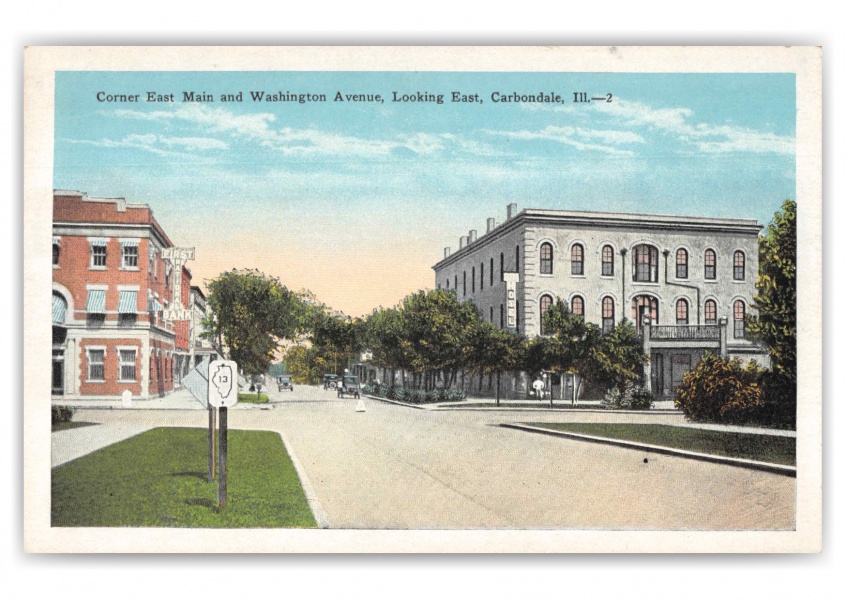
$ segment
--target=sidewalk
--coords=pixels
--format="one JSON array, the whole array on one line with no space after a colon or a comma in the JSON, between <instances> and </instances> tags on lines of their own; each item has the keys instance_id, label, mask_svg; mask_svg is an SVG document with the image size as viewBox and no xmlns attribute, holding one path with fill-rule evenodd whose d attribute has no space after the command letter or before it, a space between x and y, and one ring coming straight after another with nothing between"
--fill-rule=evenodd
<instances>
[{"instance_id":1,"label":"sidewalk","mask_svg":"<svg viewBox=\"0 0 846 600\"><path fill-rule=\"evenodd\" d=\"M163 397L145 400L139 399L133 399L130 406L124 406L121 400L99 400L95 399L75 400L53 399L51 405L71 406L75 408L108 409L149 409L206 410L187 389L181 388ZM273 408L268 403L263 405L241 402L231 408L235 410L266 409Z\"/></svg>"}]
</instances>

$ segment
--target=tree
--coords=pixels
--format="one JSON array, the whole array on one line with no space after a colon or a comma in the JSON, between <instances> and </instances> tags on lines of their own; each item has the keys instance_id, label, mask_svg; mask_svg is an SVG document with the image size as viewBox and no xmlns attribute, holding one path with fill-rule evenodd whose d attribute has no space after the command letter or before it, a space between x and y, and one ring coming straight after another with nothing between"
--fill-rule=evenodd
<instances>
[{"instance_id":1,"label":"tree","mask_svg":"<svg viewBox=\"0 0 846 600\"><path fill-rule=\"evenodd\" d=\"M756 287L758 291L752 305L757 314L748 318L747 329L751 335L765 344L768 348L773 372L776 376L784 378L794 386L795 397L796 366L796 201L786 200L760 240L759 255L759 273Z\"/></svg>"},{"instance_id":2,"label":"tree","mask_svg":"<svg viewBox=\"0 0 846 600\"><path fill-rule=\"evenodd\" d=\"M324 356L331 365L334 373L338 373L342 371L359 351L361 346L360 335L360 320L355 320L344 316L321 311L314 317L313 330L311 338L312 344L318 355Z\"/></svg>"},{"instance_id":3,"label":"tree","mask_svg":"<svg viewBox=\"0 0 846 600\"><path fill-rule=\"evenodd\" d=\"M522 363L525 346L525 338L517 333L497 328L492 324L479 319L470 330L466 346L465 364L469 373L476 375L496 374L497 379L496 394L496 405L500 403L500 383L502 373L518 370Z\"/></svg>"},{"instance_id":4,"label":"tree","mask_svg":"<svg viewBox=\"0 0 846 600\"><path fill-rule=\"evenodd\" d=\"M234 270L223 273L208 283L208 303L213 314L204 321L204 336L214 342L220 352L236 362L241 370L248 375L264 374L273 361L282 339L292 339L304 331L309 320L310 308L299 294L289 291L278 279L267 276L256 270Z\"/></svg>"},{"instance_id":5,"label":"tree","mask_svg":"<svg viewBox=\"0 0 846 600\"><path fill-rule=\"evenodd\" d=\"M649 357L643 353L643 345L633 324L628 319L624 319L609 332L602 337L597 352L593 354L596 361L595 368L596 379L605 385L606 389L615 388L622 393L628 385L635 383L642 379L644 365L649 361Z\"/></svg>"},{"instance_id":6,"label":"tree","mask_svg":"<svg viewBox=\"0 0 846 600\"><path fill-rule=\"evenodd\" d=\"M364 321L362 338L362 345L372 353L372 362L376 367L393 370L410 368L410 360L401 342L403 338L401 318L399 310L395 308L374 310Z\"/></svg>"}]
</instances>

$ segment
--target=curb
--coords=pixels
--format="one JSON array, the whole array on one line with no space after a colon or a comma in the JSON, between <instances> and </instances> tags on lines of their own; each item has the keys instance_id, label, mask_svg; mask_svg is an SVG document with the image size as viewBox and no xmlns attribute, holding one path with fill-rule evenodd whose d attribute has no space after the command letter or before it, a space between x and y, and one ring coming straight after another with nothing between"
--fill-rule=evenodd
<instances>
[{"instance_id":1,"label":"curb","mask_svg":"<svg viewBox=\"0 0 846 600\"><path fill-rule=\"evenodd\" d=\"M525 411L548 411L557 412L580 413L620 414L661 415L680 415L684 413L680 410L670 409L630 410L584 409L575 409L563 407L529 407L525 408L515 407L502 407L458 406L441 406L434 404L417 405L375 396L362 394L371 399L387 403L416 409L432 411L497 411L502 412Z\"/></svg>"},{"instance_id":2,"label":"curb","mask_svg":"<svg viewBox=\"0 0 846 600\"><path fill-rule=\"evenodd\" d=\"M402 402L385 398L374 396L367 394L363 394L361 395L374 400L396 405L417 409L424 410L436 410L424 405L416 405Z\"/></svg>"},{"instance_id":3,"label":"curb","mask_svg":"<svg viewBox=\"0 0 846 600\"><path fill-rule=\"evenodd\" d=\"M331 528L331 523L327 514L317 497L315 492L299 460L294 453L289 444L287 444L281 432L277 432L296 471L306 497L307 502L320 529L326 529Z\"/></svg>"},{"instance_id":4,"label":"curb","mask_svg":"<svg viewBox=\"0 0 846 600\"><path fill-rule=\"evenodd\" d=\"M661 454L745 468L789 476L795 478L798 470L793 466L729 457L700 453L673 448L610 438L554 430L513 423L501 423L500 427L514 429L583 441L606 444L631 449L636 449Z\"/></svg>"}]
</instances>

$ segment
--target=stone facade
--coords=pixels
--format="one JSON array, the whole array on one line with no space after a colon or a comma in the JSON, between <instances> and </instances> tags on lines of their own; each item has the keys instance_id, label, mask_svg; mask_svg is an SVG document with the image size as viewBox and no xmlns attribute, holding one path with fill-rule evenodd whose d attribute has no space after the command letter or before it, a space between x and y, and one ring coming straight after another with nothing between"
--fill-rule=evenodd
<instances>
[{"instance_id":1,"label":"stone facade","mask_svg":"<svg viewBox=\"0 0 846 600\"><path fill-rule=\"evenodd\" d=\"M498 225L489 219L486 234L477 237L475 230L460 239L457 253L446 247L443 259L433 266L437 288L455 290L459 299L475 302L485 319L501 327L509 327L530 337L541 334L541 313L557 296L567 301L573 312L581 312L587 320L609 328L626 318L636 323L641 332L650 326L651 344L646 349L652 360L648 379L658 395L671 395L681 374L694 366L705 351L720 351L727 355L767 361L762 349L746 339L744 325L754 297L758 268L758 236L762 227L755 220L528 209L518 212L512 203L506 221ZM514 280L514 299L509 303L508 280ZM721 322L725 336L721 347L719 339Z\"/></svg>"}]
</instances>

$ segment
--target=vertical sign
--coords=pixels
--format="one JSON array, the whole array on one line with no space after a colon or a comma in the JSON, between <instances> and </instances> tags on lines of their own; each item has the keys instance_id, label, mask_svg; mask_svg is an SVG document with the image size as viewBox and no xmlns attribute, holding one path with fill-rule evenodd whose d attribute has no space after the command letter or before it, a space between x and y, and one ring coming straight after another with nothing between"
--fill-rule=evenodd
<instances>
[{"instance_id":1,"label":"vertical sign","mask_svg":"<svg viewBox=\"0 0 846 600\"><path fill-rule=\"evenodd\" d=\"M195 255L195 248L189 248L173 247L171 248L163 248L161 254L163 259L169 260L172 267L173 273L171 285L172 293L171 305L167 310L163 311L163 319L170 321L191 321L193 312L182 305L181 295L182 279L182 266L189 260L193 260Z\"/></svg>"},{"instance_id":2,"label":"vertical sign","mask_svg":"<svg viewBox=\"0 0 846 600\"><path fill-rule=\"evenodd\" d=\"M227 497L227 464L228 442L228 408L237 404L238 400L238 389L237 382L238 374L237 365L234 361L222 360L215 360L210 363L208 373L209 377L208 400L210 406L219 408L218 476L218 506L222 508L226 505Z\"/></svg>"},{"instance_id":3,"label":"vertical sign","mask_svg":"<svg viewBox=\"0 0 846 600\"><path fill-rule=\"evenodd\" d=\"M504 278L506 285L506 326L509 330L516 331L517 327L517 311L516 306L517 298L517 292L516 287L519 280L519 273L504 273Z\"/></svg>"}]
</instances>

